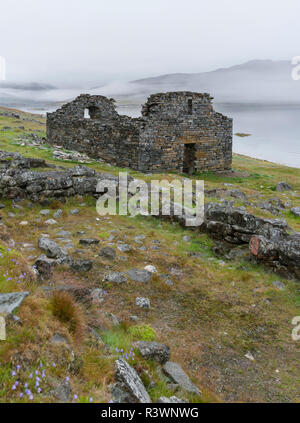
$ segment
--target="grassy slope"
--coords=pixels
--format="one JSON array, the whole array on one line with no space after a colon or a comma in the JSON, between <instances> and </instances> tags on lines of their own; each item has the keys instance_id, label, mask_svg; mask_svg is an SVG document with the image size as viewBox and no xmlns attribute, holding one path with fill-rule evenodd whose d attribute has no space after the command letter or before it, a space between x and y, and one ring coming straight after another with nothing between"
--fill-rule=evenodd
<instances>
[{"instance_id":1,"label":"grassy slope","mask_svg":"<svg viewBox=\"0 0 300 423\"><path fill-rule=\"evenodd\" d=\"M26 201L19 203L25 207L21 210L14 208L11 201L2 200L6 205L1 214L16 244L15 248L18 252L8 251L3 241L0 283L0 292L29 289L33 292L19 309L18 314L22 318L23 326L8 324L8 341L0 343L1 374L0 381L0 401L17 401L17 393L10 390L14 380L11 374L12 366L22 362L26 370L23 379L42 362L47 368L48 377L42 395L37 395L34 401L54 401L49 394L52 385L68 376L71 380L72 391L80 396L80 401L87 401L91 395L98 402L110 400L108 385L113 379L113 363L116 356L115 347L129 350L134 339L127 328L137 324L130 321L130 315L138 315L140 324L150 324L155 330L157 340L171 345L172 361L179 361L203 392L205 401L299 401L300 378L299 344L291 339L291 319L299 313L300 298L297 283L279 278L262 267L242 260L222 261L213 255L211 239L192 230L186 231L177 226L151 218L134 218L115 216L97 219L94 201L88 198L72 198L65 204L52 203L51 210L61 207L64 213L55 227L48 227L39 213L42 207L38 205L28 209ZM80 275L74 274L62 267L55 270L54 283L103 288L108 292L103 303L94 305L87 310L82 306L76 306L83 326L92 323L110 346L109 350L103 345L96 345L86 330L71 331L69 325L53 315L50 296L27 275L19 284L20 266L11 261L22 255L31 265L40 252L36 247L38 236L45 232L55 239L60 229L70 231L74 257L94 259L94 267L91 272ZM211 174L197 175L205 180L206 188L220 187L223 182L230 183L247 194L253 205L248 209L258 215L273 218L271 214L256 207L255 203L275 196L299 206L300 170L241 156L234 156L235 177ZM68 166L74 165L53 160L51 148L44 150L15 144L16 136L44 129L35 122L22 122L0 117L0 149L19 152L24 155L44 158L53 163ZM77 251L79 238L75 233L83 229L87 235L101 239L101 247L124 241L133 248L141 246L134 239L136 235L145 234L146 252L138 249L128 253L119 253L116 262L107 262L98 255L99 247L90 247L79 255ZM108 271L124 271L134 268L142 268L149 263L155 265L161 274L169 274L174 283L172 287L165 284L162 278L156 276L146 285L130 282L126 285L116 286L102 283L103 277ZM140 370L139 362L149 371L140 374L147 386L151 377L156 383L150 393L154 401L160 395L172 395L156 366L137 357L134 363ZM68 337L76 358L70 358L69 348L55 347L48 341L56 331ZM274 193L274 186L281 180L291 183L297 191L296 196L291 193ZM138 310L135 305L135 297L146 296L151 300L151 311ZM105 312L112 312L126 323L114 329ZM294 229L300 230L299 220L286 211L282 215ZM89 166L99 170L118 173L118 169L102 164L94 163ZM271 283L279 279L287 286L284 291L277 290ZM74 217L68 212L76 206L81 213ZM183 242L182 237L188 232L191 242ZM256 360L251 361L244 355L250 351ZM23 243L31 243L34 249L29 251ZM10 126L12 131L1 131L2 126ZM19 221L28 221L28 226L20 226ZM176 394L196 401L185 393ZM15 129L24 124L26 131ZM113 240L109 240L112 231L116 231ZM159 245L159 250L150 249L154 245ZM198 256L191 256L190 252L196 252ZM7 281L6 271L12 279ZM11 211L16 217L8 217Z\"/></svg>"}]
</instances>

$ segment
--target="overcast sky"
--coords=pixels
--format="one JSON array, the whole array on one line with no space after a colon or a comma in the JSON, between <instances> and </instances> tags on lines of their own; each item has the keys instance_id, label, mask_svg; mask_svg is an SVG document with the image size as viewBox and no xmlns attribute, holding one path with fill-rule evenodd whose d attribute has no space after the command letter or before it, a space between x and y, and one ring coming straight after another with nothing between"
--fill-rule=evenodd
<instances>
[{"instance_id":1,"label":"overcast sky","mask_svg":"<svg viewBox=\"0 0 300 423\"><path fill-rule=\"evenodd\" d=\"M119 0L0 0L0 55L7 59L7 81L33 81L82 86L95 85L118 80L122 81L167 73L184 72L202 72L241 63L253 59L285 59L290 60L292 56L300 55L299 30L300 0Z\"/></svg>"}]
</instances>

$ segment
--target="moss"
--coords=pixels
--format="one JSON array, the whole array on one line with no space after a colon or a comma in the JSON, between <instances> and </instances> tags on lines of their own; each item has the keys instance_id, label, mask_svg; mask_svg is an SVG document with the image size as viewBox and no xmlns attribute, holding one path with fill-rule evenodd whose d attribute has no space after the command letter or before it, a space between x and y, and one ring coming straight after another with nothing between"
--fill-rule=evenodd
<instances>
[{"instance_id":1,"label":"moss","mask_svg":"<svg viewBox=\"0 0 300 423\"><path fill-rule=\"evenodd\" d=\"M144 324L145 325L141 325L133 326L129 328L129 332L136 340L147 341L154 341L156 337L156 335L155 331L150 325Z\"/></svg>"}]
</instances>

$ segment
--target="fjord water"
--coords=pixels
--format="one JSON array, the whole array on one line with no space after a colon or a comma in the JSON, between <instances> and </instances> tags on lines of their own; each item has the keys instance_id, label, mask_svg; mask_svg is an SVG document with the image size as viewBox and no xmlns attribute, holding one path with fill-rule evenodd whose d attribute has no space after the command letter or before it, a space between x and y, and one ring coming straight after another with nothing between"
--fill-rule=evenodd
<instances>
[{"instance_id":1,"label":"fjord water","mask_svg":"<svg viewBox=\"0 0 300 423\"><path fill-rule=\"evenodd\" d=\"M234 136L233 143L233 150L237 153L293 167L300 168L300 104L294 105L272 104L274 105L250 104L224 104L214 107L219 111L233 118L234 124L234 133L248 133L252 135L248 137L242 137Z\"/></svg>"}]
</instances>

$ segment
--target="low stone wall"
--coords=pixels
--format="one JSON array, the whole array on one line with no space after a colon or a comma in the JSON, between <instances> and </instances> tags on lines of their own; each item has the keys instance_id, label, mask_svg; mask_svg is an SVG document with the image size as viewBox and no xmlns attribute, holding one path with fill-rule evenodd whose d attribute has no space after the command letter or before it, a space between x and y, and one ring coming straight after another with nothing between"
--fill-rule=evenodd
<instances>
[{"instance_id":1,"label":"low stone wall","mask_svg":"<svg viewBox=\"0 0 300 423\"><path fill-rule=\"evenodd\" d=\"M205 207L205 220L201 227L194 230L207 233L213 238L232 245L232 247L243 244L249 244L250 251L257 260L265 262L275 270L285 275L293 275L300 279L300 233L290 234L288 226L284 220L276 219L265 219L252 215L243 209L216 203L208 203ZM118 177L105 173L98 173L84 166L76 166L71 169L62 171L55 170L35 171L30 169L34 167L50 167L44 160L25 158L16 153L0 152L0 197L13 199L22 198L27 198L34 202L42 201L56 198L61 199L77 195L91 195L98 198L101 194L96 192L97 183L101 180L108 179L118 183ZM183 225L185 224L185 218L176 216L162 216L166 219L177 221ZM129 176L129 181L133 180Z\"/></svg>"},{"instance_id":2,"label":"low stone wall","mask_svg":"<svg viewBox=\"0 0 300 423\"><path fill-rule=\"evenodd\" d=\"M80 165L76 166L69 170L55 170L35 171L30 169L34 167L42 168L43 167L48 168L49 167L44 160L25 158L15 153L10 153L0 152L0 197L14 199L18 199L27 198L34 202L52 199L60 199L73 196L78 194L83 195L89 194L95 196L100 196L96 191L97 184L100 180L109 179L118 182L118 178L114 175L102 173L98 173L91 169Z\"/></svg>"}]
</instances>

